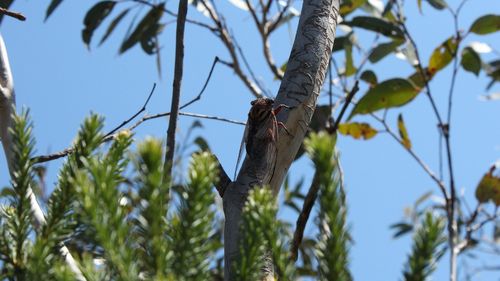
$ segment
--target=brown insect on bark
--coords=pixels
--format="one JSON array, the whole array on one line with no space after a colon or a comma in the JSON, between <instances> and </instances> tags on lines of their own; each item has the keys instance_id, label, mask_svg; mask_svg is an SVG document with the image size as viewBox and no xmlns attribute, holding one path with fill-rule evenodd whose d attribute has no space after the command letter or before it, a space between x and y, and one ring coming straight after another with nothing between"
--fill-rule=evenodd
<instances>
[{"instance_id":1,"label":"brown insect on bark","mask_svg":"<svg viewBox=\"0 0 500 281\"><path fill-rule=\"evenodd\" d=\"M274 164L276 157L276 144L278 140L279 132L280 127L284 129L289 136L290 134L283 123L277 121L276 116L283 108L290 108L282 104L274 108L274 100L269 98L259 98L251 102L252 106L248 114L248 118L237 162L237 166L235 172L235 179L239 161L240 161L244 142L248 157L251 163L250 172L255 178L259 180L260 184L269 182L273 175L274 169ZM269 168L273 168L273 173L267 173ZM269 178L264 178L267 174Z\"/></svg>"}]
</instances>

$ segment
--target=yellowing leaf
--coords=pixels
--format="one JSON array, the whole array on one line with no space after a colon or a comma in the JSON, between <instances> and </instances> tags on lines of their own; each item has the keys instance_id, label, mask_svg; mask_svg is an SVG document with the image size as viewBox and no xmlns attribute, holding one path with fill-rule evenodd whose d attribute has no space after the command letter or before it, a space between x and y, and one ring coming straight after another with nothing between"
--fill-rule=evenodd
<instances>
[{"instance_id":1,"label":"yellowing leaf","mask_svg":"<svg viewBox=\"0 0 500 281\"><path fill-rule=\"evenodd\" d=\"M356 139L363 137L363 139L367 140L373 138L378 132L376 129L372 128L369 124L365 123L362 123L355 122L351 123L345 123L339 124L338 131L343 135L347 135L351 136Z\"/></svg>"},{"instance_id":2,"label":"yellowing leaf","mask_svg":"<svg viewBox=\"0 0 500 281\"><path fill-rule=\"evenodd\" d=\"M442 69L448 65L451 61L453 57L457 50L457 42L454 37L450 37L444 42L434 50L430 58L428 68L431 75L434 75L438 71Z\"/></svg>"},{"instance_id":3,"label":"yellowing leaf","mask_svg":"<svg viewBox=\"0 0 500 281\"><path fill-rule=\"evenodd\" d=\"M365 0L343 0L340 6L340 13L343 17L352 12L361 6L367 1Z\"/></svg>"},{"instance_id":4,"label":"yellowing leaf","mask_svg":"<svg viewBox=\"0 0 500 281\"><path fill-rule=\"evenodd\" d=\"M419 91L408 80L400 78L394 78L382 82L370 89L368 91L358 102L351 113L348 119L350 119L357 114L368 114L381 109L401 106L409 102L415 98Z\"/></svg>"},{"instance_id":5,"label":"yellowing leaf","mask_svg":"<svg viewBox=\"0 0 500 281\"><path fill-rule=\"evenodd\" d=\"M399 134L401 138L403 144L407 149L411 149L411 143L403 118L402 114L399 114L398 119L398 124Z\"/></svg>"},{"instance_id":6,"label":"yellowing leaf","mask_svg":"<svg viewBox=\"0 0 500 281\"><path fill-rule=\"evenodd\" d=\"M500 205L500 177L493 175L493 170L496 168L493 166L488 173L485 174L478 185L475 194L478 201L482 203L485 203L491 200L495 203L496 207Z\"/></svg>"}]
</instances>

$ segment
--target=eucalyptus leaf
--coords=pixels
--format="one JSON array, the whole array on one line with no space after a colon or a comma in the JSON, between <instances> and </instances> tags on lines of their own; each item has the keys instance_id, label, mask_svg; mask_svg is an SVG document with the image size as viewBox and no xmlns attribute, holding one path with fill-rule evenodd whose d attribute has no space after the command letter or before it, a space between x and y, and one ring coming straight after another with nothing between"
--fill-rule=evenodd
<instances>
[{"instance_id":1,"label":"eucalyptus leaf","mask_svg":"<svg viewBox=\"0 0 500 281\"><path fill-rule=\"evenodd\" d=\"M367 123L362 123L355 122L351 123L345 123L339 124L338 130L340 134L344 135L351 136L356 139L360 139L361 137L365 140L367 140L373 138L378 132L377 130L372 127Z\"/></svg>"},{"instance_id":2,"label":"eucalyptus leaf","mask_svg":"<svg viewBox=\"0 0 500 281\"><path fill-rule=\"evenodd\" d=\"M474 73L477 77L481 69L481 59L479 55L475 52L473 48L469 47L463 48L461 60L461 65L464 69L465 70Z\"/></svg>"},{"instance_id":3,"label":"eucalyptus leaf","mask_svg":"<svg viewBox=\"0 0 500 281\"><path fill-rule=\"evenodd\" d=\"M159 31L159 21L163 15L164 9L164 3L163 3L156 6L152 7L148 13L142 19L131 34L124 40L120 48L119 53L122 54L131 48L136 44L142 40L145 36L147 37L152 34L152 30Z\"/></svg>"},{"instance_id":4,"label":"eucalyptus leaf","mask_svg":"<svg viewBox=\"0 0 500 281\"><path fill-rule=\"evenodd\" d=\"M432 76L440 70L447 66L450 63L457 51L457 40L452 36L445 41L436 48L433 52L429 60L429 66L428 64L429 71Z\"/></svg>"},{"instance_id":5,"label":"eucalyptus leaf","mask_svg":"<svg viewBox=\"0 0 500 281\"><path fill-rule=\"evenodd\" d=\"M46 14L45 21L50 17L57 7L61 4L63 0L52 0L48 7L46 11Z\"/></svg>"},{"instance_id":6,"label":"eucalyptus leaf","mask_svg":"<svg viewBox=\"0 0 500 281\"><path fill-rule=\"evenodd\" d=\"M446 2L443 0L427 0L428 3L434 8L438 10L442 10L446 8L448 6Z\"/></svg>"},{"instance_id":7,"label":"eucalyptus leaf","mask_svg":"<svg viewBox=\"0 0 500 281\"><path fill-rule=\"evenodd\" d=\"M472 32L476 34L483 35L495 32L499 30L500 30L500 15L496 15L490 14L489 15L485 15L479 18L472 24L470 28L470 32Z\"/></svg>"},{"instance_id":8,"label":"eucalyptus leaf","mask_svg":"<svg viewBox=\"0 0 500 281\"><path fill-rule=\"evenodd\" d=\"M112 11L116 3L115 1L102 1L94 5L87 13L84 19L84 23L85 27L82 31L82 39L84 43L88 46L90 46L92 36L95 30L99 27L102 22Z\"/></svg>"},{"instance_id":9,"label":"eucalyptus leaf","mask_svg":"<svg viewBox=\"0 0 500 281\"><path fill-rule=\"evenodd\" d=\"M372 51L369 56L369 61L373 63L375 63L379 61L388 55L396 50L398 46L405 42L401 40L395 40L390 42L385 43L381 43L374 47Z\"/></svg>"},{"instance_id":10,"label":"eucalyptus leaf","mask_svg":"<svg viewBox=\"0 0 500 281\"><path fill-rule=\"evenodd\" d=\"M343 16L345 16L351 13L361 6L367 2L367 0L343 0L340 6L340 14Z\"/></svg>"},{"instance_id":11,"label":"eucalyptus leaf","mask_svg":"<svg viewBox=\"0 0 500 281\"><path fill-rule=\"evenodd\" d=\"M411 140L410 140L402 114L399 114L398 119L398 128L399 134L401 138L402 143L406 149L411 149L412 145L411 144Z\"/></svg>"},{"instance_id":12,"label":"eucalyptus leaf","mask_svg":"<svg viewBox=\"0 0 500 281\"><path fill-rule=\"evenodd\" d=\"M395 78L393 79L387 80L378 84L374 87L368 90L368 91L358 102L351 113L348 119L351 119L354 115L361 114L368 114L378 110L402 106L415 98L419 92L408 80L400 78Z\"/></svg>"},{"instance_id":13,"label":"eucalyptus leaf","mask_svg":"<svg viewBox=\"0 0 500 281\"><path fill-rule=\"evenodd\" d=\"M384 35L390 37L395 38L404 39L404 34L402 30L396 25L383 19L374 17L363 16L354 17L351 21L342 22L344 24L353 27L357 27L376 32Z\"/></svg>"},{"instance_id":14,"label":"eucalyptus leaf","mask_svg":"<svg viewBox=\"0 0 500 281\"><path fill-rule=\"evenodd\" d=\"M369 87L374 87L378 82L376 74L371 70L366 70L360 75L360 79L366 82L371 86Z\"/></svg>"},{"instance_id":15,"label":"eucalyptus leaf","mask_svg":"<svg viewBox=\"0 0 500 281\"><path fill-rule=\"evenodd\" d=\"M125 10L121 12L118 16L114 18L108 27L99 44L100 45L104 43L108 38L114 30L116 27L121 21L128 13L131 10L129 9L125 9Z\"/></svg>"}]
</instances>

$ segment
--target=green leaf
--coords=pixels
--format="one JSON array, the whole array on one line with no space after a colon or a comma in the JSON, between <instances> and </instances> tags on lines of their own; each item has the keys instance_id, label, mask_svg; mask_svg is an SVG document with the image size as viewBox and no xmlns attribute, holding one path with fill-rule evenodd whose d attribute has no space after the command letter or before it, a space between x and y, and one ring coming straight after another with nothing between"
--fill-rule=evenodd
<instances>
[{"instance_id":1,"label":"green leaf","mask_svg":"<svg viewBox=\"0 0 500 281\"><path fill-rule=\"evenodd\" d=\"M342 22L344 24L353 27L357 27L372 31L383 34L383 35L394 38L404 39L404 34L402 30L396 25L392 23L379 18L373 17L363 16L354 17L351 21Z\"/></svg>"},{"instance_id":2,"label":"green leaf","mask_svg":"<svg viewBox=\"0 0 500 281\"><path fill-rule=\"evenodd\" d=\"M340 6L340 13L343 17L349 14L355 10L360 7L365 3L368 1L366 0L343 0Z\"/></svg>"},{"instance_id":3,"label":"green leaf","mask_svg":"<svg viewBox=\"0 0 500 281\"><path fill-rule=\"evenodd\" d=\"M145 34L148 34L157 27L158 23L161 18L163 14L164 8L164 3L163 3L156 6L152 7L148 13L142 19L131 34L124 40L119 51L120 54L122 54L131 48L143 38Z\"/></svg>"},{"instance_id":4,"label":"green leaf","mask_svg":"<svg viewBox=\"0 0 500 281\"><path fill-rule=\"evenodd\" d=\"M376 74L371 70L366 70L360 75L360 79L366 82L372 87L376 86L378 82Z\"/></svg>"},{"instance_id":5,"label":"green leaf","mask_svg":"<svg viewBox=\"0 0 500 281\"><path fill-rule=\"evenodd\" d=\"M477 199L481 203L485 203L491 200L495 203L496 207L500 205L500 177L493 174L496 166L492 166L490 169L483 177L476 188L475 194Z\"/></svg>"},{"instance_id":6,"label":"green leaf","mask_svg":"<svg viewBox=\"0 0 500 281\"><path fill-rule=\"evenodd\" d=\"M479 18L472 24L470 28L470 32L472 32L476 34L483 35L495 32L499 30L500 30L500 15L496 15L490 14L489 15L485 15Z\"/></svg>"},{"instance_id":7,"label":"green leaf","mask_svg":"<svg viewBox=\"0 0 500 281\"><path fill-rule=\"evenodd\" d=\"M418 91L408 80L400 78L394 78L378 84L367 92L359 101L351 113L348 119L350 119L357 114L366 114L374 112L381 109L401 106L409 102L415 98L418 93Z\"/></svg>"},{"instance_id":8,"label":"green leaf","mask_svg":"<svg viewBox=\"0 0 500 281\"><path fill-rule=\"evenodd\" d=\"M356 73L357 70L355 66L354 65L352 51L352 44L349 44L344 46L345 50L345 60L346 58L345 66L345 70L344 75L349 76L350 76Z\"/></svg>"},{"instance_id":9,"label":"green leaf","mask_svg":"<svg viewBox=\"0 0 500 281\"><path fill-rule=\"evenodd\" d=\"M398 117L398 128L400 137L403 144L407 149L411 149L411 141L409 138L409 136L404 122L402 114L400 113Z\"/></svg>"},{"instance_id":10,"label":"green leaf","mask_svg":"<svg viewBox=\"0 0 500 281\"><path fill-rule=\"evenodd\" d=\"M413 85L414 86L416 90L420 91L424 86L425 88L425 80L423 76L421 74L420 70L416 70L416 72L409 76L408 79ZM425 67L424 72L427 77L427 80L430 80L430 78L428 74L428 68L426 68Z\"/></svg>"},{"instance_id":11,"label":"green leaf","mask_svg":"<svg viewBox=\"0 0 500 281\"><path fill-rule=\"evenodd\" d=\"M422 0L417 0L417 2L418 8L420 13L422 14Z\"/></svg>"},{"instance_id":12,"label":"green leaf","mask_svg":"<svg viewBox=\"0 0 500 281\"><path fill-rule=\"evenodd\" d=\"M102 1L94 5L87 13L84 19L84 23L85 27L82 31L82 38L84 43L89 46L94 32L99 26L106 17L110 14L116 3L115 1Z\"/></svg>"},{"instance_id":13,"label":"green leaf","mask_svg":"<svg viewBox=\"0 0 500 281\"><path fill-rule=\"evenodd\" d=\"M130 10L131 9L126 9L123 11L114 19L112 21L108 27L99 44L100 45L102 45L108 38L114 30L116 27L127 14Z\"/></svg>"},{"instance_id":14,"label":"green leaf","mask_svg":"<svg viewBox=\"0 0 500 281\"><path fill-rule=\"evenodd\" d=\"M457 51L457 40L452 36L445 41L434 50L430 58L428 67L430 75L432 76L440 70L447 66L450 63Z\"/></svg>"},{"instance_id":15,"label":"green leaf","mask_svg":"<svg viewBox=\"0 0 500 281\"><path fill-rule=\"evenodd\" d=\"M428 3L433 7L438 10L442 10L448 6L446 2L443 0L427 0Z\"/></svg>"},{"instance_id":16,"label":"green leaf","mask_svg":"<svg viewBox=\"0 0 500 281\"><path fill-rule=\"evenodd\" d=\"M373 63L375 63L379 61L389 54L395 51L399 45L400 47L400 45L405 42L402 40L393 40L395 41L384 43L382 43L373 48L373 49L369 56L369 61Z\"/></svg>"},{"instance_id":17,"label":"green leaf","mask_svg":"<svg viewBox=\"0 0 500 281\"><path fill-rule=\"evenodd\" d=\"M158 53L159 47L157 40L157 35L161 33L162 32L165 25L157 23L156 23L146 30L143 33L140 41L143 51L150 55Z\"/></svg>"},{"instance_id":18,"label":"green leaf","mask_svg":"<svg viewBox=\"0 0 500 281\"><path fill-rule=\"evenodd\" d=\"M360 139L361 137L365 140L367 140L373 138L378 132L377 130L373 128L367 123L362 123L354 122L352 123L345 123L339 124L338 131L343 135L351 136L356 139Z\"/></svg>"},{"instance_id":19,"label":"green leaf","mask_svg":"<svg viewBox=\"0 0 500 281\"><path fill-rule=\"evenodd\" d=\"M62 0L52 0L48 7L46 11L46 14L45 21L50 17L55 10L62 2Z\"/></svg>"},{"instance_id":20,"label":"green leaf","mask_svg":"<svg viewBox=\"0 0 500 281\"><path fill-rule=\"evenodd\" d=\"M465 70L474 73L477 77L481 69L481 60L480 55L475 52L473 48L469 47L466 47L462 52L461 64L464 69Z\"/></svg>"},{"instance_id":21,"label":"green leaf","mask_svg":"<svg viewBox=\"0 0 500 281\"><path fill-rule=\"evenodd\" d=\"M395 230L396 231L393 235L393 238L397 238L412 231L414 227L413 225L405 222L400 222L402 223L396 223L391 225L390 228Z\"/></svg>"}]
</instances>

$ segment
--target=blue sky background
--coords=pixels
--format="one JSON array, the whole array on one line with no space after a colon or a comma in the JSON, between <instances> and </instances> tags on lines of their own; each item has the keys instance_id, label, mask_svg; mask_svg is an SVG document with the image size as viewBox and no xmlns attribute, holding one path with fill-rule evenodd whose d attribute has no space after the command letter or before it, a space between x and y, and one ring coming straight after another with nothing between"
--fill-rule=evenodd
<instances>
[{"instance_id":1,"label":"blue sky background","mask_svg":"<svg viewBox=\"0 0 500 281\"><path fill-rule=\"evenodd\" d=\"M23 13L27 18L26 23L4 17L0 30L7 46L14 78L18 107L29 106L35 125L34 133L37 139L37 152L41 154L58 151L70 145L82 120L92 111L106 116L106 128L111 129L136 112L144 102L153 84L158 83L155 93L147 109L147 113L169 112L174 63L175 23L168 24L161 37L163 74L159 78L154 57L145 55L138 46L119 57L118 50L130 19L123 21L105 45L96 47L109 20L97 31L90 52L83 43L81 35L85 13L97 1L64 1L49 20L44 23L45 11L50 1L17 0L11 9ZM411 205L418 197L428 191L440 196L437 186L404 149L387 135L383 133L368 141L355 140L348 137L340 137L338 142L348 195L349 219L354 243L351 250L351 268L356 280L400 280L402 269L411 246L411 237L394 240L389 225L402 219L404 208ZM474 188L491 164L500 159L500 101L482 102L478 97L487 93L484 89L489 81L482 72L479 78L460 69L456 86L451 134L456 183L470 206L475 207ZM223 66L218 66L202 99L184 111L212 115L244 121L253 97L231 70ZM229 58L227 51L214 35L196 26L186 25L184 77L182 87L182 101L188 101L198 93L203 84L214 57ZM427 98L422 94L407 106L391 110L387 118L396 131L397 115L402 111L416 153L438 174L438 132L435 118ZM422 15L418 13L416 1L406 1L408 25L419 47L422 58L426 62L433 49L454 33L452 18L448 11L437 11L424 2ZM256 27L248 14L225 1L218 0L217 6L224 14L253 69L274 95L279 86L265 63ZM242 126L201 119L204 128L195 132L205 138L230 175L233 171L243 131ZM500 0L475 0L467 3L460 18L460 28L466 31L474 20L482 14L500 12ZM406 77L413 72L409 64L392 56L369 68L377 70L379 81L396 77ZM284 27L271 37L271 48L276 62L280 65L288 59L292 41L288 29ZM451 64L433 80L431 87L441 113L445 113L451 74ZM148 135L164 138L167 130L167 119L157 119L143 124L136 130L136 138L141 139ZM305 157L294 163L290 171L292 182L304 177L310 180L312 172L310 161ZM487 36L471 35L465 40L486 42L495 49L500 45L498 33ZM448 272L448 257L444 256L433 280L446 280ZM180 116L178 140L182 139L194 119ZM48 163L49 172L48 185L53 185L61 160ZM0 186L8 185L6 162L2 159L0 164ZM499 265L499 260L481 253L478 264ZM481 273L473 280L500 280L498 273ZM188 17L209 22L190 5ZM373 36L366 33L360 33L360 44L370 44ZM284 209L281 215L294 222L297 214ZM177 11L177 1L167 1L167 8ZM498 57L498 53L482 55L486 62ZM370 118L356 118L355 121L367 121L379 128ZM297 20L291 22L290 30L295 31ZM500 92L499 86L495 85L489 92ZM485 229L484 235L491 236L492 228ZM367 91L364 84L357 98ZM448 1L455 8L460 1ZM339 62L343 63L343 58L335 55ZM313 227L307 233L314 234ZM354 60L359 63L359 55Z\"/></svg>"}]
</instances>

